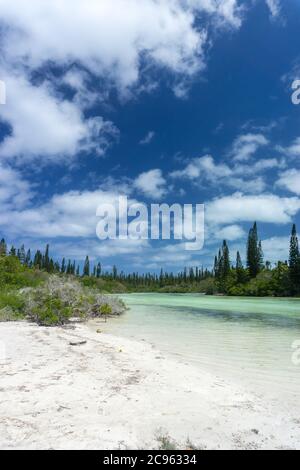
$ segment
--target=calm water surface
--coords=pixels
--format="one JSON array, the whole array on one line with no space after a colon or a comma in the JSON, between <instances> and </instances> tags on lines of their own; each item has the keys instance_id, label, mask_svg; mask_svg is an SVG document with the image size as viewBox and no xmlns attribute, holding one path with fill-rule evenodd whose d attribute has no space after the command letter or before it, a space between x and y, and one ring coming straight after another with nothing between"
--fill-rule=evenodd
<instances>
[{"instance_id":1,"label":"calm water surface","mask_svg":"<svg viewBox=\"0 0 300 470\"><path fill-rule=\"evenodd\" d=\"M166 354L171 355L186 363L190 363L217 375L245 385L251 391L267 393L281 399L298 400L300 410L300 366L292 363L293 342L300 339L300 300L264 298L262 299L213 297L194 294L129 294L121 296L130 309L126 314L119 318L110 320L106 326L106 331L117 335L150 342Z\"/></svg>"}]
</instances>

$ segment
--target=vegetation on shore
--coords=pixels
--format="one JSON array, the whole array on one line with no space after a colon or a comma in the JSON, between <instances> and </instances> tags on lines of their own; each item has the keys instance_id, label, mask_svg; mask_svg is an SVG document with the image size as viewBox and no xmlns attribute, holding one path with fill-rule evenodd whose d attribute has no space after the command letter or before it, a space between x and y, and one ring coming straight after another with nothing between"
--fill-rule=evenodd
<instances>
[{"instance_id":1,"label":"vegetation on shore","mask_svg":"<svg viewBox=\"0 0 300 470\"><path fill-rule=\"evenodd\" d=\"M1 256L0 258L0 321L7 321L28 320L44 326L64 325L71 321L85 321L91 318L100 317L106 317L110 315L120 315L126 308L122 301L114 297L101 294L97 288L86 286L73 276L51 274L22 264L16 256Z\"/></svg>"},{"instance_id":2,"label":"vegetation on shore","mask_svg":"<svg viewBox=\"0 0 300 470\"><path fill-rule=\"evenodd\" d=\"M21 299L19 294L11 294L12 290L16 291L26 287L38 289L46 283L50 276L55 276L65 283L71 282L76 283L76 290L88 296L87 292L96 293L158 292L167 293L200 293L239 296L300 296L300 254L296 228L293 224L290 242L290 249L289 260L279 261L274 265L264 259L261 240L259 240L257 224L255 222L249 232L246 251L247 255L246 266L243 265L239 251L236 255L236 262L232 264L229 247L225 239L214 261L214 265L212 270L201 267L189 268L177 273L169 273L161 269L160 274L150 273L143 274L119 272L116 266L109 272L103 272L101 263L98 262L92 266L87 255L82 271L75 261L63 259L61 263L50 258L50 250L48 244L44 253L38 250L32 258L30 250L26 252L24 246L17 250L12 246L8 251L4 238L0 243L0 310L6 305L12 304L17 316L22 309L23 295Z\"/></svg>"}]
</instances>

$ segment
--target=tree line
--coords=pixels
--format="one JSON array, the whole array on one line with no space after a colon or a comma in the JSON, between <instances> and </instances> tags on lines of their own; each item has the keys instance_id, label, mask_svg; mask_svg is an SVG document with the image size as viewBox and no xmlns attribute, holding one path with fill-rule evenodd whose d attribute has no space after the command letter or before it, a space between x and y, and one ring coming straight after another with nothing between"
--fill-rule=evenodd
<instances>
[{"instance_id":1,"label":"tree line","mask_svg":"<svg viewBox=\"0 0 300 470\"><path fill-rule=\"evenodd\" d=\"M63 258L61 262L55 261L50 255L50 248L47 243L44 253L38 249L32 257L30 249L26 251L23 244L18 250L13 246L8 250L4 238L0 243L0 256L10 256L17 257L22 265L51 273L57 273L86 278L102 279L112 281L117 281L135 287L162 288L169 286L198 286L202 283L207 293L220 293L232 295L295 295L300 294L300 256L296 225L293 225L291 234L289 252L289 259L283 262L279 261L273 268L269 261L264 261L264 255L261 240L259 240L257 223L255 222L249 232L246 249L246 266L243 265L239 250L236 254L234 264L232 264L229 246L225 239L214 261L214 265L212 270L197 267L185 268L177 273L167 272L162 269L159 274L153 273L127 273L119 271L115 265L110 272L102 270L102 266L100 262L92 264L87 255L82 270L76 262Z\"/></svg>"},{"instance_id":2,"label":"tree line","mask_svg":"<svg viewBox=\"0 0 300 470\"><path fill-rule=\"evenodd\" d=\"M235 265L231 264L230 252L226 239L223 244L217 256L215 257L213 273L219 292L228 294L241 295L245 294L244 286L246 285L250 296L252 293L251 288L262 292L268 295L268 290L284 295L295 295L300 293L300 256L296 225L293 224L290 240L289 253L289 259L284 262L280 261L272 268L270 261L264 261L264 256L261 239L259 240L257 223L255 222L249 232L246 249L246 266L243 265L239 250L236 254Z\"/></svg>"}]
</instances>

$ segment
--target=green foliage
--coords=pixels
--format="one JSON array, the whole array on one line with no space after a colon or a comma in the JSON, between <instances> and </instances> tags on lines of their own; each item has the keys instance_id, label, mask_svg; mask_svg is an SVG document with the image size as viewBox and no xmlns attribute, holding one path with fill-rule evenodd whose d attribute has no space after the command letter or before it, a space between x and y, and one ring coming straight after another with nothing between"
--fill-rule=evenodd
<instances>
[{"instance_id":1,"label":"green foliage","mask_svg":"<svg viewBox=\"0 0 300 470\"><path fill-rule=\"evenodd\" d=\"M300 254L297 233L295 223L292 228L290 243L289 267L289 275L291 286L292 292L296 294L300 292Z\"/></svg>"},{"instance_id":2,"label":"green foliage","mask_svg":"<svg viewBox=\"0 0 300 470\"><path fill-rule=\"evenodd\" d=\"M33 321L42 326L55 326L62 325L68 322L72 315L72 309L64 302L58 297L53 297L53 295L49 295L38 299L37 305L32 308L28 317Z\"/></svg>"},{"instance_id":3,"label":"green foliage","mask_svg":"<svg viewBox=\"0 0 300 470\"><path fill-rule=\"evenodd\" d=\"M20 320L24 318L23 310L24 306L24 301L21 295L15 292L5 292L1 291L0 294L0 321L15 321Z\"/></svg>"},{"instance_id":4,"label":"green foliage","mask_svg":"<svg viewBox=\"0 0 300 470\"><path fill-rule=\"evenodd\" d=\"M247 266L251 278L255 278L261 270L263 266L263 255L261 242L258 239L258 235L257 224L256 221L251 229L250 229L248 238L247 247Z\"/></svg>"},{"instance_id":5,"label":"green foliage","mask_svg":"<svg viewBox=\"0 0 300 470\"><path fill-rule=\"evenodd\" d=\"M112 307L108 304L104 304L100 307L100 311L101 315L111 315L112 313Z\"/></svg>"},{"instance_id":6,"label":"green foliage","mask_svg":"<svg viewBox=\"0 0 300 470\"><path fill-rule=\"evenodd\" d=\"M33 287L37 286L45 280L43 274L38 271L33 270L23 266L17 257L9 256L4 257L0 257L0 289L15 289L25 287Z\"/></svg>"},{"instance_id":7,"label":"green foliage","mask_svg":"<svg viewBox=\"0 0 300 470\"><path fill-rule=\"evenodd\" d=\"M177 444L168 434L165 434L161 433L156 436L156 439L159 445L159 450L169 451L178 449Z\"/></svg>"}]
</instances>

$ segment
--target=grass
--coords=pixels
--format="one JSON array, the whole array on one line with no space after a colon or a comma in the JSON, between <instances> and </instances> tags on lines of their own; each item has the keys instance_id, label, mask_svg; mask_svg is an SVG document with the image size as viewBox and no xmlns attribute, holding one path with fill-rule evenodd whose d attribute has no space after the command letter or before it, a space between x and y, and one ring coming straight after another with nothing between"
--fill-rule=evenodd
<instances>
[{"instance_id":1,"label":"grass","mask_svg":"<svg viewBox=\"0 0 300 470\"><path fill-rule=\"evenodd\" d=\"M167 434L159 433L156 437L157 443L158 441L159 446L158 450L177 450L177 443Z\"/></svg>"}]
</instances>

